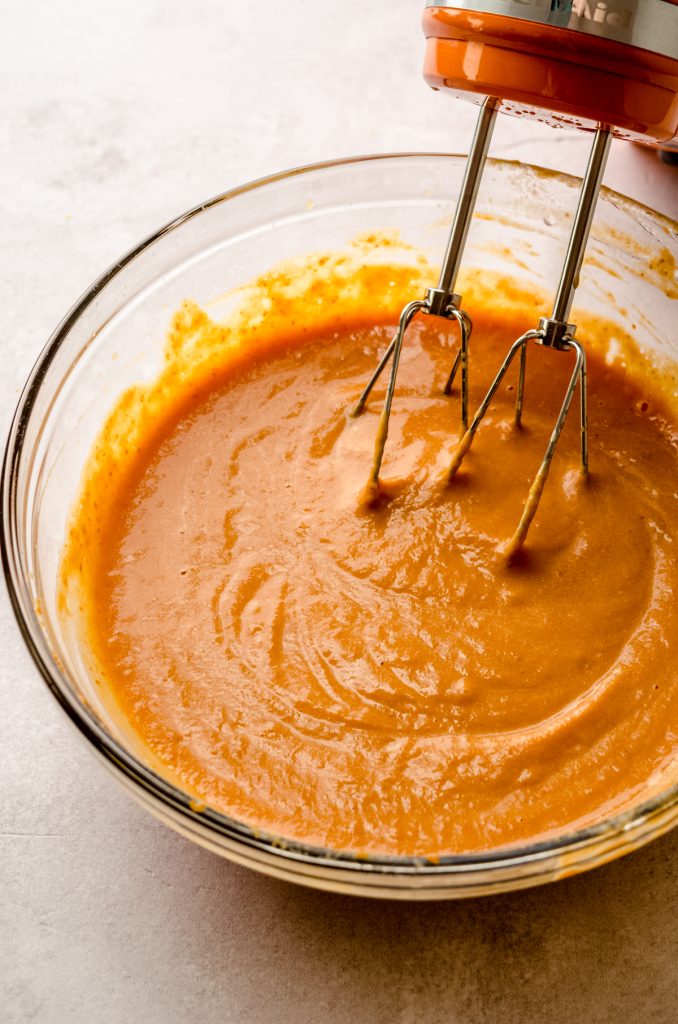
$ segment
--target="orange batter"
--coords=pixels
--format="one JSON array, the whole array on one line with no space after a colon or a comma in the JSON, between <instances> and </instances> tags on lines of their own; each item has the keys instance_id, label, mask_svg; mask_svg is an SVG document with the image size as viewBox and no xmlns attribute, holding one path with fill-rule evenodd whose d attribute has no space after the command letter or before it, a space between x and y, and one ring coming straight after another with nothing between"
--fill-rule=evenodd
<instances>
[{"instance_id":1,"label":"orange batter","mask_svg":"<svg viewBox=\"0 0 678 1024\"><path fill-rule=\"evenodd\" d=\"M204 802L258 829L305 842L348 851L433 856L534 840L599 820L639 799L677 756L678 565L675 555L677 427L656 383L590 354L591 479L579 477L577 411L568 419L525 553L510 567L495 552L512 534L572 368L570 356L531 348L523 430L512 428L513 377L497 397L457 478L445 488L440 482L458 437L458 398L440 395L454 355L454 340L431 317L414 324L403 353L382 477L398 481L392 499L376 508L359 507L358 497L367 477L383 388L377 388L364 415L353 421L347 414L392 333L388 324L365 324L365 314L309 337L300 327L266 345L228 355L199 386L168 389L145 442L110 460L99 450L97 471L110 485L84 491L64 565L83 569L86 640L104 685L160 770ZM533 309L518 311L515 300L503 312L473 307L471 409L475 407L510 342L535 320ZM586 340L604 350L607 327L600 323Z\"/></svg>"}]
</instances>

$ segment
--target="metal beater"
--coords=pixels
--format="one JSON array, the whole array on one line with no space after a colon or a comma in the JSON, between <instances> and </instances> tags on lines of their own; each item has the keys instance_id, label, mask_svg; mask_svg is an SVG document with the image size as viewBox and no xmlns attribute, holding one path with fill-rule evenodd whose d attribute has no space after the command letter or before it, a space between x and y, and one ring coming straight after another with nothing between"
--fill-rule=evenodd
<instances>
[{"instance_id":1,"label":"metal beater","mask_svg":"<svg viewBox=\"0 0 678 1024\"><path fill-rule=\"evenodd\" d=\"M461 429L464 433L468 427L468 347L473 324L468 313L461 308L462 298L454 289L496 118L499 100L487 97L481 108L443 260L437 287L427 289L423 299L409 303L402 311L397 331L382 357L351 413L354 418L363 412L367 399L387 364L391 361L391 371L376 438L372 467L361 499L367 504L374 504L380 497L379 475L387 439L390 414L404 336L415 315L419 313L435 316L458 323L460 334L460 346L443 391L447 396L451 393L457 373L461 368Z\"/></svg>"},{"instance_id":2,"label":"metal beater","mask_svg":"<svg viewBox=\"0 0 678 1024\"><path fill-rule=\"evenodd\" d=\"M514 423L520 425L523 411L527 347L529 341L563 352L575 351L575 365L542 462L532 484L517 528L512 538L502 546L502 552L510 559L521 548L536 513L552 460L576 387L580 384L581 452L582 473L588 475L586 368L585 350L575 336L576 326L568 321L613 134L611 129L603 127L596 130L551 317L540 317L537 328L526 332L513 343L470 425L468 419L468 344L472 329L471 317L461 307L461 298L454 289L499 103L496 98L487 98L481 109L445 254L437 288L428 289L423 300L410 302L402 311L397 332L382 357L352 412L355 417L363 411L367 398L386 365L391 361L391 372L376 437L372 468L361 499L367 504L375 504L381 496L379 481L399 363L405 332L416 313L440 316L460 324L460 347L443 392L449 394L458 371L461 366L461 437L445 476L448 483L454 477L471 445L477 429L514 358L521 353Z\"/></svg>"},{"instance_id":3,"label":"metal beater","mask_svg":"<svg viewBox=\"0 0 678 1024\"><path fill-rule=\"evenodd\" d=\"M558 288L550 317L541 317L535 330L527 331L513 343L471 423L457 447L446 475L449 481L454 477L471 445L476 432L500 384L516 355L520 352L520 363L514 422L520 427L523 408L527 346L529 341L563 352L574 351L576 356L574 368L554 427L542 461L530 488L518 526L513 536L500 550L510 559L522 546L535 515L546 481L554 453L578 382L580 386L581 465L583 475L588 476L588 435L587 414L586 351L575 337L576 325L568 321L578 281L612 138L611 129L601 128L596 131L581 191Z\"/></svg>"}]
</instances>

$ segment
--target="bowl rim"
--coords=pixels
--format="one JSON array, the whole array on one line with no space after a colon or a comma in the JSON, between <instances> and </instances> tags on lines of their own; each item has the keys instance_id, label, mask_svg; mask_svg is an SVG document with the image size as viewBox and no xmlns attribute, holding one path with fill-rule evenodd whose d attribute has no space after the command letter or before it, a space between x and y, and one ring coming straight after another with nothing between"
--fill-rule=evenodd
<instances>
[{"instance_id":1,"label":"bowl rim","mask_svg":"<svg viewBox=\"0 0 678 1024\"><path fill-rule=\"evenodd\" d=\"M50 650L21 567L16 497L25 433L39 393L50 366L76 321L110 282L141 253L191 219L214 207L247 193L298 176L373 162L427 159L466 160L466 154L426 151L369 154L301 165L243 183L189 209L146 237L95 279L57 325L36 360L21 393L9 429L0 476L0 507L1 511L0 554L11 605L26 647L47 687L78 730L111 767L168 808L196 825L264 854L312 867L354 871L366 882L366 874L397 876L451 876L519 867L577 851L582 853L603 839L625 833L631 837L636 830L657 817L678 808L678 784L596 824L547 839L471 853L443 855L439 857L359 854L308 844L257 829L201 803L153 770L112 736L75 690ZM649 215L654 223L678 239L678 222L646 205L604 186L601 191L613 204L635 215ZM489 158L492 165L538 170L540 175L577 185L580 180L576 176L518 161ZM576 862L571 861L568 869L576 872Z\"/></svg>"}]
</instances>

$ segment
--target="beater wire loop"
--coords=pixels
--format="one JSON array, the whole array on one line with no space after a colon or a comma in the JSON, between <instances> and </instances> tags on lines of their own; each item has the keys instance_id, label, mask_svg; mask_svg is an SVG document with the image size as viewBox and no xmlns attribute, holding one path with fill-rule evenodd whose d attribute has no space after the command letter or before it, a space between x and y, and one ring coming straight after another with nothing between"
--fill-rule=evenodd
<instances>
[{"instance_id":1,"label":"beater wire loop","mask_svg":"<svg viewBox=\"0 0 678 1024\"><path fill-rule=\"evenodd\" d=\"M450 374L443 390L443 395L450 395L458 371L461 366L461 433L468 429L468 398L469 384L468 349L473 326L470 316L464 311L453 308L449 311L449 316L458 322L460 333L460 347L455 358Z\"/></svg>"},{"instance_id":2,"label":"beater wire loop","mask_svg":"<svg viewBox=\"0 0 678 1024\"><path fill-rule=\"evenodd\" d=\"M380 497L379 480L379 474L388 435L389 422L393 398L404 337L408 327L416 313L425 307L425 301L413 301L404 308L401 314L398 329L389 347L391 351L390 357L385 354L380 363L382 371L389 357L391 361L391 369L384 402L376 435L372 466L363 497L366 504L374 503Z\"/></svg>"}]
</instances>

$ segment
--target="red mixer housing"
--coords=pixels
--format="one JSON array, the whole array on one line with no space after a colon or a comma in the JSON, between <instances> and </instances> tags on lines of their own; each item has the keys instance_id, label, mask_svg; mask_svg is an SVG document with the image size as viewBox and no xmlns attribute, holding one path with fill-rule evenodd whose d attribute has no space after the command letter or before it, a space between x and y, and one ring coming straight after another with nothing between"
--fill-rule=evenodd
<instances>
[{"instance_id":1,"label":"red mixer housing","mask_svg":"<svg viewBox=\"0 0 678 1024\"><path fill-rule=\"evenodd\" d=\"M602 125L610 126L618 137L664 145L678 144L678 0L468 0L451 4L429 0L422 19L426 40L424 75L433 89L445 89L479 99L489 96L501 98L501 110L558 125L568 125L591 131Z\"/></svg>"}]
</instances>

